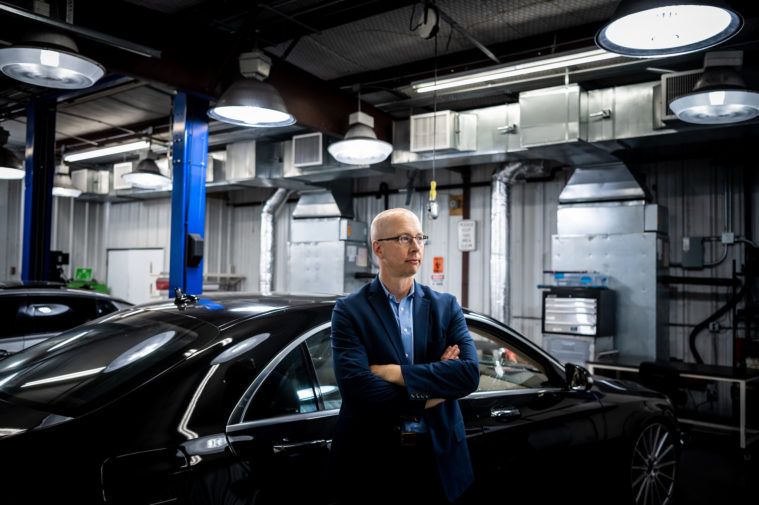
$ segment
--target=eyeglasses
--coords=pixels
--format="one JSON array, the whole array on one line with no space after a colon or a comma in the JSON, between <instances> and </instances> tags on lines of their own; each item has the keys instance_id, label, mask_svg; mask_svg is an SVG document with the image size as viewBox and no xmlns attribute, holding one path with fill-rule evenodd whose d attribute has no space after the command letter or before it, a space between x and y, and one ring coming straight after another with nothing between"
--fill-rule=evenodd
<instances>
[{"instance_id":1,"label":"eyeglasses","mask_svg":"<svg viewBox=\"0 0 759 505\"><path fill-rule=\"evenodd\" d=\"M429 237L426 235L418 235L414 236L407 234L402 234L400 235L376 240L377 242L386 241L397 240L401 246L407 246L411 244L412 240L415 240L418 245L425 245Z\"/></svg>"}]
</instances>

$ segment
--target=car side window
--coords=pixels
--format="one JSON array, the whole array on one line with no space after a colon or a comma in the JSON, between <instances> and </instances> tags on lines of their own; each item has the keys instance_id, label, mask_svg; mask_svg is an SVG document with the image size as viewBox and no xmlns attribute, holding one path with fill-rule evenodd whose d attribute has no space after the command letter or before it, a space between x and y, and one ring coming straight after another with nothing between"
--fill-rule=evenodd
<instances>
[{"instance_id":1,"label":"car side window","mask_svg":"<svg viewBox=\"0 0 759 505\"><path fill-rule=\"evenodd\" d=\"M506 343L481 329L470 327L469 330L477 350L480 369L480 379L478 391L494 391L548 387L550 383L545 368L522 351L516 348L508 347Z\"/></svg>"},{"instance_id":2,"label":"car side window","mask_svg":"<svg viewBox=\"0 0 759 505\"><path fill-rule=\"evenodd\" d=\"M340 408L342 399L340 393L334 373L330 335L331 331L329 327L322 330L310 337L306 341L307 347L313 364L325 410L336 409Z\"/></svg>"},{"instance_id":3,"label":"car side window","mask_svg":"<svg viewBox=\"0 0 759 505\"><path fill-rule=\"evenodd\" d=\"M56 333L72 328L92 319L95 317L95 304L93 299L85 297L39 296L28 298L27 315L32 319L33 333Z\"/></svg>"},{"instance_id":4,"label":"car side window","mask_svg":"<svg viewBox=\"0 0 759 505\"><path fill-rule=\"evenodd\" d=\"M26 301L25 297L19 297L8 296L4 297L0 297L0 319L3 323L0 326L0 337L9 337L23 334L28 331L27 327L29 323L24 313L26 305ZM3 347L0 344L0 349Z\"/></svg>"},{"instance_id":5,"label":"car side window","mask_svg":"<svg viewBox=\"0 0 759 505\"><path fill-rule=\"evenodd\" d=\"M244 416L244 421L249 421L316 411L317 407L316 395L308 373L307 363L303 348L299 345L289 352L279 364L272 370L256 392L254 397Z\"/></svg>"}]
</instances>

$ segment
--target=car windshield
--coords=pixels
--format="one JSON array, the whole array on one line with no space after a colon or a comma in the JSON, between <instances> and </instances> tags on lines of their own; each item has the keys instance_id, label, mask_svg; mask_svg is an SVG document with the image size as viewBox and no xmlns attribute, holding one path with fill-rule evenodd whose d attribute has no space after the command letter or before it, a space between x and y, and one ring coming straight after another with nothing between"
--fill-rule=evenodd
<instances>
[{"instance_id":1,"label":"car windshield","mask_svg":"<svg viewBox=\"0 0 759 505\"><path fill-rule=\"evenodd\" d=\"M101 405L121 392L126 391L168 369L194 349L202 349L218 332L214 326L186 315L142 310L116 313L68 331L0 361L0 397L9 400L61 415L73 416Z\"/></svg>"}]
</instances>

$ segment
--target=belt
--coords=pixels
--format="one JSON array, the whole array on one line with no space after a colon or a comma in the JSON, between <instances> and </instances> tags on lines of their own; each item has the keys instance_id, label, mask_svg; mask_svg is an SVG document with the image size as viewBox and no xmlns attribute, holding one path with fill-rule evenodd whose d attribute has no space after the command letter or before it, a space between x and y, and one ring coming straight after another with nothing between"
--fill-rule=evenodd
<instances>
[{"instance_id":1,"label":"belt","mask_svg":"<svg viewBox=\"0 0 759 505\"><path fill-rule=\"evenodd\" d=\"M399 441L400 445L404 447L412 447L431 444L431 438L429 432L407 432L401 431Z\"/></svg>"}]
</instances>

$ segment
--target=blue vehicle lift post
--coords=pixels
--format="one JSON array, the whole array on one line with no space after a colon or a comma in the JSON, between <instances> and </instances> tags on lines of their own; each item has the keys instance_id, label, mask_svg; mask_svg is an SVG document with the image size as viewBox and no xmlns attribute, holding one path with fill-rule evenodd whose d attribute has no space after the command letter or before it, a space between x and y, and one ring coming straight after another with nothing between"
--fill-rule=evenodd
<instances>
[{"instance_id":1,"label":"blue vehicle lift post","mask_svg":"<svg viewBox=\"0 0 759 505\"><path fill-rule=\"evenodd\" d=\"M186 294L201 294L203 285L203 243L205 219L205 183L208 147L208 120L206 112L208 108L208 101L179 91L174 99L172 136L173 140L172 157L173 185L171 207L171 233L170 256L169 297L173 297L175 288L179 288Z\"/></svg>"},{"instance_id":2,"label":"blue vehicle lift post","mask_svg":"<svg viewBox=\"0 0 759 505\"><path fill-rule=\"evenodd\" d=\"M29 102L27 109L27 127L26 131L24 217L22 264L22 281L42 281L50 279L50 247L52 212L52 190L55 171L55 138L56 100L48 98L38 98Z\"/></svg>"}]
</instances>

